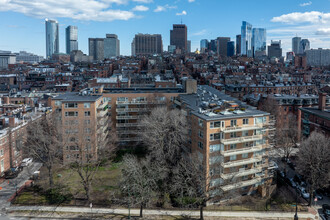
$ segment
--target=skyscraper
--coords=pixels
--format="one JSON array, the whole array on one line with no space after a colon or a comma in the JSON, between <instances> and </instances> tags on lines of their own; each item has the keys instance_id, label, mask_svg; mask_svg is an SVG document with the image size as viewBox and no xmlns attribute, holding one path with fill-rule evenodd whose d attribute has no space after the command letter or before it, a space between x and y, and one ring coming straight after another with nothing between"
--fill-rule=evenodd
<instances>
[{"instance_id":1,"label":"skyscraper","mask_svg":"<svg viewBox=\"0 0 330 220\"><path fill-rule=\"evenodd\" d=\"M173 30L170 30L170 45L175 45L176 47L176 49L181 49L183 53L187 52L188 47L187 36L187 26L183 24L173 24Z\"/></svg>"},{"instance_id":2,"label":"skyscraper","mask_svg":"<svg viewBox=\"0 0 330 220\"><path fill-rule=\"evenodd\" d=\"M104 38L89 38L89 56L92 56L93 58L93 60L104 60Z\"/></svg>"},{"instance_id":3,"label":"skyscraper","mask_svg":"<svg viewBox=\"0 0 330 220\"><path fill-rule=\"evenodd\" d=\"M55 20L53 20L45 19L46 37L46 59L50 59L54 53L59 53L59 26L57 21Z\"/></svg>"},{"instance_id":4,"label":"skyscraper","mask_svg":"<svg viewBox=\"0 0 330 220\"><path fill-rule=\"evenodd\" d=\"M236 54L239 55L241 54L241 35L236 35Z\"/></svg>"},{"instance_id":5,"label":"skyscraper","mask_svg":"<svg viewBox=\"0 0 330 220\"><path fill-rule=\"evenodd\" d=\"M191 42L189 39L187 42L187 53L191 53Z\"/></svg>"},{"instance_id":6,"label":"skyscraper","mask_svg":"<svg viewBox=\"0 0 330 220\"><path fill-rule=\"evenodd\" d=\"M106 34L106 38L104 40L104 58L106 58L108 59L112 57L116 57L120 55L120 42L117 35L115 34Z\"/></svg>"},{"instance_id":7,"label":"skyscraper","mask_svg":"<svg viewBox=\"0 0 330 220\"><path fill-rule=\"evenodd\" d=\"M231 57L235 55L235 42L233 41L228 41L227 44L227 56Z\"/></svg>"},{"instance_id":8,"label":"skyscraper","mask_svg":"<svg viewBox=\"0 0 330 220\"><path fill-rule=\"evenodd\" d=\"M70 54L72 50L78 50L78 28L75 26L71 26L71 25L66 28L66 53L69 54Z\"/></svg>"},{"instance_id":9,"label":"skyscraper","mask_svg":"<svg viewBox=\"0 0 330 220\"><path fill-rule=\"evenodd\" d=\"M217 52L217 40L211 40L209 44L209 50L215 53Z\"/></svg>"},{"instance_id":10,"label":"skyscraper","mask_svg":"<svg viewBox=\"0 0 330 220\"><path fill-rule=\"evenodd\" d=\"M252 48L253 56L254 58L257 51L264 52L264 55L266 55L266 29L262 28L253 28L252 33Z\"/></svg>"},{"instance_id":11,"label":"skyscraper","mask_svg":"<svg viewBox=\"0 0 330 220\"><path fill-rule=\"evenodd\" d=\"M268 48L268 57L271 58L275 57L278 58L282 57L282 52L281 43L280 39L279 41L273 41L272 39L270 47L269 45Z\"/></svg>"},{"instance_id":12,"label":"skyscraper","mask_svg":"<svg viewBox=\"0 0 330 220\"><path fill-rule=\"evenodd\" d=\"M207 39L202 39L200 42L200 49L201 53L205 53L208 49L209 45L209 43Z\"/></svg>"},{"instance_id":13,"label":"skyscraper","mask_svg":"<svg viewBox=\"0 0 330 220\"><path fill-rule=\"evenodd\" d=\"M310 50L310 43L308 39L303 39L300 41L299 48L299 54L303 54L307 51L305 50Z\"/></svg>"},{"instance_id":14,"label":"skyscraper","mask_svg":"<svg viewBox=\"0 0 330 220\"><path fill-rule=\"evenodd\" d=\"M163 50L162 38L160 34L152 34L154 35L146 34L137 34L133 40L132 43L132 55L141 55L150 54L148 55L156 54L160 54L164 51Z\"/></svg>"},{"instance_id":15,"label":"skyscraper","mask_svg":"<svg viewBox=\"0 0 330 220\"><path fill-rule=\"evenodd\" d=\"M252 57L252 25L245 21L242 22L241 31L241 55L246 55L244 56Z\"/></svg>"},{"instance_id":16,"label":"skyscraper","mask_svg":"<svg viewBox=\"0 0 330 220\"><path fill-rule=\"evenodd\" d=\"M299 47L301 39L301 37L295 37L293 38L292 39L292 53L293 51L295 55L299 54Z\"/></svg>"},{"instance_id":17,"label":"skyscraper","mask_svg":"<svg viewBox=\"0 0 330 220\"><path fill-rule=\"evenodd\" d=\"M217 40L217 53L222 56L227 56L227 44L230 40L230 37L218 37Z\"/></svg>"}]
</instances>

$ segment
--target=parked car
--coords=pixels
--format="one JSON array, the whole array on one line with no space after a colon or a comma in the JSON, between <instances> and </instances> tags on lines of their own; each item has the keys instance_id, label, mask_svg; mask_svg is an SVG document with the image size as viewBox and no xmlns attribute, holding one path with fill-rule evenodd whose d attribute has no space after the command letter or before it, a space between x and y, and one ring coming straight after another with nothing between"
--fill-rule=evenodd
<instances>
[{"instance_id":1,"label":"parked car","mask_svg":"<svg viewBox=\"0 0 330 220\"><path fill-rule=\"evenodd\" d=\"M306 199L309 199L310 195L307 191L306 193L306 191L304 188L301 192L302 197Z\"/></svg>"},{"instance_id":2,"label":"parked car","mask_svg":"<svg viewBox=\"0 0 330 220\"><path fill-rule=\"evenodd\" d=\"M298 187L297 186L296 182L294 182L293 178L290 178L289 181L290 181L290 185L294 188Z\"/></svg>"},{"instance_id":3,"label":"parked car","mask_svg":"<svg viewBox=\"0 0 330 220\"><path fill-rule=\"evenodd\" d=\"M5 179L12 179L17 177L20 172L21 172L23 168L21 166L19 167L15 167L10 169L6 171L5 172Z\"/></svg>"},{"instance_id":4,"label":"parked car","mask_svg":"<svg viewBox=\"0 0 330 220\"><path fill-rule=\"evenodd\" d=\"M322 210L324 214L326 217L330 217L330 205L328 204L323 204L322 206Z\"/></svg>"},{"instance_id":5,"label":"parked car","mask_svg":"<svg viewBox=\"0 0 330 220\"><path fill-rule=\"evenodd\" d=\"M31 158L25 158L24 160L23 158L21 165L22 167L26 167L30 165L32 163L33 159Z\"/></svg>"}]
</instances>

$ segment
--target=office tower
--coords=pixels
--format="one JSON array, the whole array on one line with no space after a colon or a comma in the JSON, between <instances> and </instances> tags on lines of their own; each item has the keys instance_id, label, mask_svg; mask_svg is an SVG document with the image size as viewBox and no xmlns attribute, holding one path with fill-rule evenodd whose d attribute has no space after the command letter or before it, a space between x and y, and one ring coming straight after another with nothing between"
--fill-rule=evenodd
<instances>
[{"instance_id":1,"label":"office tower","mask_svg":"<svg viewBox=\"0 0 330 220\"><path fill-rule=\"evenodd\" d=\"M227 56L227 44L230 40L230 37L218 37L217 40L217 53L222 56Z\"/></svg>"},{"instance_id":2,"label":"office tower","mask_svg":"<svg viewBox=\"0 0 330 220\"><path fill-rule=\"evenodd\" d=\"M93 58L93 60L104 60L104 39L102 38L89 38L89 56L92 56Z\"/></svg>"},{"instance_id":3,"label":"office tower","mask_svg":"<svg viewBox=\"0 0 330 220\"><path fill-rule=\"evenodd\" d=\"M235 55L235 42L233 41L228 41L227 44L227 56L231 57Z\"/></svg>"},{"instance_id":4,"label":"office tower","mask_svg":"<svg viewBox=\"0 0 330 220\"><path fill-rule=\"evenodd\" d=\"M55 20L53 20L45 19L46 37L46 59L50 59L54 53L59 53L59 26L57 21Z\"/></svg>"},{"instance_id":5,"label":"office tower","mask_svg":"<svg viewBox=\"0 0 330 220\"><path fill-rule=\"evenodd\" d=\"M316 67L325 66L330 66L330 49L326 49L318 48L320 49L316 49L306 50L307 64L309 66L318 66Z\"/></svg>"},{"instance_id":6,"label":"office tower","mask_svg":"<svg viewBox=\"0 0 330 220\"><path fill-rule=\"evenodd\" d=\"M260 55L260 52L264 52L264 55L266 55L266 29L262 28L253 28L252 31L252 48L253 56L254 58L256 53L258 50Z\"/></svg>"},{"instance_id":7,"label":"office tower","mask_svg":"<svg viewBox=\"0 0 330 220\"><path fill-rule=\"evenodd\" d=\"M307 51L305 50L310 50L310 43L308 39L303 39L300 41L299 48L299 54L303 54Z\"/></svg>"},{"instance_id":8,"label":"office tower","mask_svg":"<svg viewBox=\"0 0 330 220\"><path fill-rule=\"evenodd\" d=\"M116 57L120 55L120 42L117 35L115 34L106 34L106 38L104 40L104 58L108 59L112 57Z\"/></svg>"},{"instance_id":9,"label":"office tower","mask_svg":"<svg viewBox=\"0 0 330 220\"><path fill-rule=\"evenodd\" d=\"M299 49L301 38L302 37L295 37L293 38L292 39L292 53L293 51L295 55L299 54Z\"/></svg>"},{"instance_id":10,"label":"office tower","mask_svg":"<svg viewBox=\"0 0 330 220\"><path fill-rule=\"evenodd\" d=\"M236 54L239 55L241 54L241 35L236 35Z\"/></svg>"},{"instance_id":11,"label":"office tower","mask_svg":"<svg viewBox=\"0 0 330 220\"><path fill-rule=\"evenodd\" d=\"M209 45L209 41L206 39L202 39L200 42L200 49L201 53L205 53L208 49Z\"/></svg>"},{"instance_id":12,"label":"office tower","mask_svg":"<svg viewBox=\"0 0 330 220\"><path fill-rule=\"evenodd\" d=\"M191 42L189 39L187 42L187 53L191 53Z\"/></svg>"},{"instance_id":13,"label":"office tower","mask_svg":"<svg viewBox=\"0 0 330 220\"><path fill-rule=\"evenodd\" d=\"M163 50L162 38L160 34L152 34L154 35L146 34L137 34L133 40L132 45L132 55L145 55L160 54L164 51Z\"/></svg>"},{"instance_id":14,"label":"office tower","mask_svg":"<svg viewBox=\"0 0 330 220\"><path fill-rule=\"evenodd\" d=\"M217 40L211 40L209 44L209 50L215 53L217 52Z\"/></svg>"},{"instance_id":15,"label":"office tower","mask_svg":"<svg viewBox=\"0 0 330 220\"><path fill-rule=\"evenodd\" d=\"M275 57L278 58L282 57L282 52L281 43L280 39L279 41L273 41L272 39L270 47L269 45L268 48L268 57L271 58Z\"/></svg>"},{"instance_id":16,"label":"office tower","mask_svg":"<svg viewBox=\"0 0 330 220\"><path fill-rule=\"evenodd\" d=\"M69 54L74 50L78 50L78 28L75 26L71 26L71 25L66 28L66 53Z\"/></svg>"},{"instance_id":17,"label":"office tower","mask_svg":"<svg viewBox=\"0 0 330 220\"><path fill-rule=\"evenodd\" d=\"M187 52L188 47L187 36L187 26L183 24L173 24L173 30L170 30L170 45L175 45L176 47L176 49L182 49L180 50L184 53Z\"/></svg>"},{"instance_id":18,"label":"office tower","mask_svg":"<svg viewBox=\"0 0 330 220\"><path fill-rule=\"evenodd\" d=\"M248 57L252 57L252 25L245 21L242 22L241 31L241 55L248 56Z\"/></svg>"}]
</instances>

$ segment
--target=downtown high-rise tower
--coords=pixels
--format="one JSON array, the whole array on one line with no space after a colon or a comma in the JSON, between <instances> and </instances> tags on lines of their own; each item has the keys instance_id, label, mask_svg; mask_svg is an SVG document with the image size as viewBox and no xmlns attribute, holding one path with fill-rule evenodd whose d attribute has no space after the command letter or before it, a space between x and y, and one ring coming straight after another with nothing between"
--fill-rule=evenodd
<instances>
[{"instance_id":1,"label":"downtown high-rise tower","mask_svg":"<svg viewBox=\"0 0 330 220\"><path fill-rule=\"evenodd\" d=\"M74 50L78 50L78 28L75 26L71 26L71 25L66 28L66 53L69 54Z\"/></svg>"},{"instance_id":2,"label":"downtown high-rise tower","mask_svg":"<svg viewBox=\"0 0 330 220\"><path fill-rule=\"evenodd\" d=\"M47 19L45 20L46 36L46 59L50 59L54 53L59 53L59 26L57 21L55 20L51 20Z\"/></svg>"},{"instance_id":3,"label":"downtown high-rise tower","mask_svg":"<svg viewBox=\"0 0 330 220\"><path fill-rule=\"evenodd\" d=\"M241 55L251 57L253 56L252 49L252 25L249 23L245 21L242 22L241 31Z\"/></svg>"},{"instance_id":4,"label":"downtown high-rise tower","mask_svg":"<svg viewBox=\"0 0 330 220\"><path fill-rule=\"evenodd\" d=\"M176 49L182 49L180 50L184 53L188 51L188 47L187 32L187 26L183 24L173 24L173 30L170 30L170 45L172 45L176 46Z\"/></svg>"}]
</instances>

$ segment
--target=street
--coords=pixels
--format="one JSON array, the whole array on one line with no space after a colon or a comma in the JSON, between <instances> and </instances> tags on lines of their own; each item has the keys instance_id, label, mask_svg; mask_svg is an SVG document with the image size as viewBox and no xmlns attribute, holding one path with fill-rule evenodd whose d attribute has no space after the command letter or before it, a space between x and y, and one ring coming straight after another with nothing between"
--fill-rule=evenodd
<instances>
[{"instance_id":1,"label":"street","mask_svg":"<svg viewBox=\"0 0 330 220\"><path fill-rule=\"evenodd\" d=\"M2 188L0 191L0 220L5 219L14 219L12 218L6 218L5 208L7 208L10 206L10 202L8 202L8 199L23 185L24 185L27 180L31 177L33 173L41 168L42 164L40 163L33 162L32 164L27 167L24 167L23 170L16 178L12 179L6 179L0 186Z\"/></svg>"}]
</instances>

